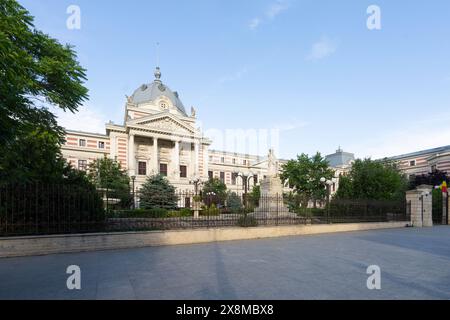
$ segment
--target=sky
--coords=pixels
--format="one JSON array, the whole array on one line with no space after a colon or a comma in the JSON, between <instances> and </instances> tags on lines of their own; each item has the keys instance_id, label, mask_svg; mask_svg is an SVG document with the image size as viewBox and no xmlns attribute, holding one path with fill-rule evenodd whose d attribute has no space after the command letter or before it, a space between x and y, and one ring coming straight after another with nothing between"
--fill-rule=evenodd
<instances>
[{"instance_id":1,"label":"sky","mask_svg":"<svg viewBox=\"0 0 450 320\"><path fill-rule=\"evenodd\" d=\"M199 125L214 142L211 148L247 152L249 147L223 143L220 133L255 132L262 138L267 131L272 138L267 144L275 148L277 156L290 159L301 153L332 153L339 147L360 157L381 158L450 144L450 1L312 0L167 0L161 1L137 0L117 1L95 0L18 0L35 18L35 26L63 43L74 45L81 65L87 69L89 97L77 114L57 112L60 124L70 129L105 133L104 124L110 120L122 124L124 119L125 95L131 95L142 83L151 83L156 63L160 66L164 83L178 92L186 108L195 107ZM80 8L80 29L66 28L71 14L66 11L71 4ZM380 29L368 29L367 22L373 15L367 8L375 4L380 10ZM256 153L263 154L265 146L262 142Z\"/></svg>"}]
</instances>

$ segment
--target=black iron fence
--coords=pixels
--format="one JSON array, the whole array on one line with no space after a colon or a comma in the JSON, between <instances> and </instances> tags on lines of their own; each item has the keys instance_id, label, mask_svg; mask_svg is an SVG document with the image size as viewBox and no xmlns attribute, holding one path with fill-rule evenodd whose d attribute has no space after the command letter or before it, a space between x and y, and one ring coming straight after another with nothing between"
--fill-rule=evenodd
<instances>
[{"instance_id":1,"label":"black iron fence","mask_svg":"<svg viewBox=\"0 0 450 320\"><path fill-rule=\"evenodd\" d=\"M91 232L103 229L106 219L106 215L101 198L95 189L86 188L75 185L43 184L36 183L32 184L15 184L0 187L0 236L38 234L50 234L84 232Z\"/></svg>"},{"instance_id":2,"label":"black iron fence","mask_svg":"<svg viewBox=\"0 0 450 320\"><path fill-rule=\"evenodd\" d=\"M287 225L368 222L410 221L406 202L398 202L351 200L333 200L329 204L316 208L295 207L282 195L265 195L255 199L249 196L230 194L195 194L191 192L179 192L170 196L162 194L144 195L138 192L130 195L132 200L120 205L120 199L116 199L102 190L87 190L77 186L29 184L27 185L11 185L0 187L0 236L124 231L157 230L229 227L241 226L246 227Z\"/></svg>"}]
</instances>

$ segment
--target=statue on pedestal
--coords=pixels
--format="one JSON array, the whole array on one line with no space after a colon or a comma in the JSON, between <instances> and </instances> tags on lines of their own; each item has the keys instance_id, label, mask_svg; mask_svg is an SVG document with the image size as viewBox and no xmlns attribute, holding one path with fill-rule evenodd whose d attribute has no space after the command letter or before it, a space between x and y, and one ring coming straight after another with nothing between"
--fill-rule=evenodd
<instances>
[{"instance_id":1,"label":"statue on pedestal","mask_svg":"<svg viewBox=\"0 0 450 320\"><path fill-rule=\"evenodd\" d=\"M269 149L268 162L268 176L278 176L278 162L275 156L274 151L273 149Z\"/></svg>"},{"instance_id":2,"label":"statue on pedestal","mask_svg":"<svg viewBox=\"0 0 450 320\"><path fill-rule=\"evenodd\" d=\"M261 194L259 203L259 207L255 211L254 216L263 218L282 217L296 218L296 214L290 213L287 207L285 206L283 198L283 186L279 176L279 163L275 156L273 148L269 150L267 165L267 176L260 182Z\"/></svg>"}]
</instances>

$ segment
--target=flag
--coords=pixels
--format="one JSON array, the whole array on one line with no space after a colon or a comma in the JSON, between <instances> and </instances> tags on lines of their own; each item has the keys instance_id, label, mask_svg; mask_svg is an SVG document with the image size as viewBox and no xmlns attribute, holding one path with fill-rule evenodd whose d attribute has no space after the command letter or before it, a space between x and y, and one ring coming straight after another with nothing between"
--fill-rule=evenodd
<instances>
[{"instance_id":1,"label":"flag","mask_svg":"<svg viewBox=\"0 0 450 320\"><path fill-rule=\"evenodd\" d=\"M442 191L442 193L447 193L448 190L446 181L443 181L443 182L440 187Z\"/></svg>"}]
</instances>

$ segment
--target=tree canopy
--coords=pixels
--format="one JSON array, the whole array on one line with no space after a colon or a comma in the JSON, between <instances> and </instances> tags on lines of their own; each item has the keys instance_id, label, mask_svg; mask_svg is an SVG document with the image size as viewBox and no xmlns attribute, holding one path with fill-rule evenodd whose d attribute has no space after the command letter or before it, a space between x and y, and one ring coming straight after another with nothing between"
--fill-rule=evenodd
<instances>
[{"instance_id":1,"label":"tree canopy","mask_svg":"<svg viewBox=\"0 0 450 320\"><path fill-rule=\"evenodd\" d=\"M209 205L212 203L216 204L223 204L227 197L227 188L226 184L219 179L215 178L211 179L209 179L204 185L202 191L203 198L205 203Z\"/></svg>"},{"instance_id":2,"label":"tree canopy","mask_svg":"<svg viewBox=\"0 0 450 320\"><path fill-rule=\"evenodd\" d=\"M357 159L353 164L349 173L340 177L338 190L335 197L341 199L359 199L382 200L399 200L403 198L408 185L407 178L398 170L397 163L385 160L381 161L376 161L369 159Z\"/></svg>"},{"instance_id":3,"label":"tree canopy","mask_svg":"<svg viewBox=\"0 0 450 320\"><path fill-rule=\"evenodd\" d=\"M448 173L437 169L427 174L417 175L410 181L410 188L413 189L418 186L424 184L430 185L434 187L435 186L440 186L444 181L448 184L450 184L450 179L447 174Z\"/></svg>"},{"instance_id":4,"label":"tree canopy","mask_svg":"<svg viewBox=\"0 0 450 320\"><path fill-rule=\"evenodd\" d=\"M94 160L88 167L88 175L89 179L96 187L108 190L108 198L117 198L121 200L120 205L123 206L131 205L130 190L130 180L126 172L121 168L120 163L105 156L106 157Z\"/></svg>"},{"instance_id":5,"label":"tree canopy","mask_svg":"<svg viewBox=\"0 0 450 320\"><path fill-rule=\"evenodd\" d=\"M324 186L320 181L321 178L332 179L334 175L334 171L330 168L326 159L322 157L318 151L314 156L311 157L303 153L297 156L297 159L290 160L282 166L282 171L281 178L283 182L288 181L289 185L293 188L295 192L302 195L303 201L302 205L306 205L309 199L314 201L326 199L326 190Z\"/></svg>"},{"instance_id":6,"label":"tree canopy","mask_svg":"<svg viewBox=\"0 0 450 320\"><path fill-rule=\"evenodd\" d=\"M0 149L0 180L5 182L44 181L62 178L62 168L67 167L62 159L59 148L64 138L64 131L57 123L55 117L46 107L52 106L75 113L81 104L88 97L86 88L83 84L86 79L85 71L78 63L75 52L71 46L61 44L56 40L36 29L33 24L33 17L16 0L1 0L0 5Z\"/></svg>"}]
</instances>

